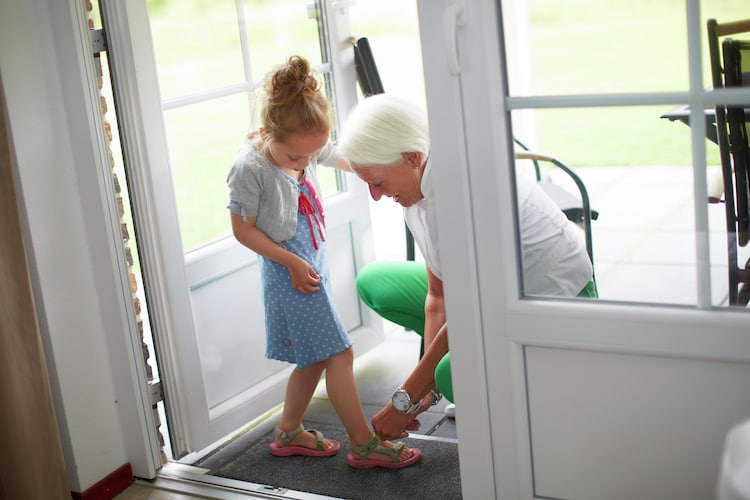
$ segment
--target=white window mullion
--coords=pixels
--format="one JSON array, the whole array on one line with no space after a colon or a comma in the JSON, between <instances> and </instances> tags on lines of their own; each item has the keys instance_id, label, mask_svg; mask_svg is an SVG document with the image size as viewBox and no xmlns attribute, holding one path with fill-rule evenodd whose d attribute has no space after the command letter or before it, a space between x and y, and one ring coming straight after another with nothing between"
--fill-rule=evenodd
<instances>
[{"instance_id":1,"label":"white window mullion","mask_svg":"<svg viewBox=\"0 0 750 500\"><path fill-rule=\"evenodd\" d=\"M686 3L687 9L688 59L689 65L689 76L691 100L690 122L693 168L696 260L697 298L697 308L702 309L710 309L712 304L711 295L710 254L707 199L706 150L705 143L706 131L704 94L701 58L701 48L704 38L705 29L701 27L699 5L699 0L688 0Z\"/></svg>"}]
</instances>

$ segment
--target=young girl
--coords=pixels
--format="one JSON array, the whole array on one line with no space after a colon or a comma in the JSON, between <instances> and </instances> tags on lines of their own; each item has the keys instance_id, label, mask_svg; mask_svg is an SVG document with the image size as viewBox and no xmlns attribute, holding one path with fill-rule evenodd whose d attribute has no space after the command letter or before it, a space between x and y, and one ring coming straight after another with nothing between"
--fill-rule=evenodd
<instances>
[{"instance_id":1,"label":"young girl","mask_svg":"<svg viewBox=\"0 0 750 500\"><path fill-rule=\"evenodd\" d=\"M410 466L420 458L420 450L381 440L370 429L363 413L353 373L352 342L335 309L326 256L325 225L316 172L317 162L350 171L329 140L329 105L307 60L293 55L286 63L267 75L261 99L261 128L251 133L235 159L228 177L232 229L237 240L258 254L264 305L267 342L266 357L297 364L287 384L284 408L269 451L276 456L300 455L325 457L336 454L341 446L337 441L325 439L317 430L304 431L302 419L324 369L328 396L347 432L351 447L346 460L351 467L364 468L376 467L399 468Z\"/></svg>"}]
</instances>

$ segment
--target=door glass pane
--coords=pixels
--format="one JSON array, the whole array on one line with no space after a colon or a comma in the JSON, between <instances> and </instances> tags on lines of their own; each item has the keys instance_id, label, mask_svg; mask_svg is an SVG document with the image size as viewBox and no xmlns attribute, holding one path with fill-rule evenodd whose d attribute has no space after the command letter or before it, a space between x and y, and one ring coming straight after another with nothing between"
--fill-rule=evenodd
<instances>
[{"instance_id":1,"label":"door glass pane","mask_svg":"<svg viewBox=\"0 0 750 500\"><path fill-rule=\"evenodd\" d=\"M358 36L367 38L371 48L385 92L392 93L423 103L425 99L424 83L422 65L422 56L417 18L417 2L404 2L400 0L380 0L376 2L366 2L354 3L350 11L350 23L352 32ZM399 12L396 17L393 12Z\"/></svg>"},{"instance_id":2,"label":"door glass pane","mask_svg":"<svg viewBox=\"0 0 750 500\"><path fill-rule=\"evenodd\" d=\"M576 0L561 2L553 0L530 0L526 3L527 15L529 44L526 54L518 53L519 63L530 65L531 75L527 85L511 88L511 95L549 95L684 90L688 88L685 10L683 1L652 2L648 0L637 0L626 2L611 0L596 1ZM509 30L522 32L524 28L517 26L507 26ZM515 4L510 11L524 8Z\"/></svg>"},{"instance_id":3,"label":"door glass pane","mask_svg":"<svg viewBox=\"0 0 750 500\"><path fill-rule=\"evenodd\" d=\"M149 0L148 5L159 83L165 111L165 121L171 168L184 250L189 251L231 234L227 206L226 177L235 154L247 134L258 127L256 99L258 87L267 73L294 54L305 56L315 68L324 63L314 2L308 3L297 0L277 0L270 2L223 0ZM340 189L339 179L334 169L320 168L319 177L324 194L329 195Z\"/></svg>"},{"instance_id":4,"label":"door glass pane","mask_svg":"<svg viewBox=\"0 0 750 500\"><path fill-rule=\"evenodd\" d=\"M686 2L682 0L669 0L654 2L647 0L620 1L616 0L572 0L561 2L554 0L530 0L524 3L503 0L505 33L512 38L528 39L529 43L514 45L508 55L510 95L514 96L686 91L689 85L686 18ZM746 3L739 0L702 0L700 6L701 40L705 40L706 19L712 18L725 22L750 18ZM703 54L704 62L703 71L705 87L710 86L710 70L705 43Z\"/></svg>"},{"instance_id":5,"label":"door glass pane","mask_svg":"<svg viewBox=\"0 0 750 500\"><path fill-rule=\"evenodd\" d=\"M657 105L640 107L547 109L530 112L537 123L538 135L527 142L517 132L516 137L533 149L551 156L578 176L587 192L596 220L591 221L591 246L597 287L600 299L692 305L696 303L695 239L693 209L693 188L688 127L659 117L668 110ZM524 267L524 290L527 295L575 296L589 280L578 273L576 267L584 271L581 262L566 262L554 252L572 252L571 248L553 232L540 231L546 224L532 224L528 209L519 208ZM533 162L525 160L516 162L516 174L532 180L578 223L576 227L561 217L559 223L571 228L569 233L580 242L585 242L584 226L580 221L582 195L572 178L558 165L548 161L538 161L538 177ZM519 199L525 199L524 191L519 186ZM544 276L536 270L541 266ZM564 268L565 274L557 275Z\"/></svg>"},{"instance_id":6,"label":"door glass pane","mask_svg":"<svg viewBox=\"0 0 750 500\"><path fill-rule=\"evenodd\" d=\"M165 123L170 151L170 161L183 243L186 251L229 234L229 220L226 208L227 198L226 176L229 168L248 128L247 96L243 93L164 111Z\"/></svg>"},{"instance_id":7,"label":"door glass pane","mask_svg":"<svg viewBox=\"0 0 750 500\"><path fill-rule=\"evenodd\" d=\"M171 99L245 80L235 2L226 0L218 1L189 0L185 1L165 0L149 0L148 7L161 94L163 99Z\"/></svg>"},{"instance_id":8,"label":"door glass pane","mask_svg":"<svg viewBox=\"0 0 750 500\"><path fill-rule=\"evenodd\" d=\"M596 219L590 224L594 271L600 299L619 301L694 306L704 304L710 289L710 306L732 305L730 277L736 265L743 266L750 251L729 240L727 206L721 170L722 165L713 103L706 105L706 137L695 136L705 147L707 200L696 180L703 182L703 159L695 160L689 116L690 92L710 91L712 86L706 20L712 17L723 23L750 18L742 2L702 0L699 6L682 0L619 2L613 0L557 2L550 0L530 0L525 3L503 2L509 93L513 97L549 96L550 100L531 104L531 109L512 109L513 136L527 147L553 157L577 174L585 187ZM529 161L518 162L517 173L541 182L560 202L559 183L577 198L578 217L582 214L579 187L557 166L546 160L539 178ZM699 11L700 54L688 54L688 9ZM614 103L622 94L644 93L643 101L669 103L662 105L601 106L611 96ZM533 275L523 270L525 295L560 295L535 289ZM704 76L698 89L690 89L689 62L691 57ZM580 95L580 107L565 107L571 102L553 97ZM531 236L524 233L524 214L520 211L521 249ZM593 107L585 107L586 95L601 95ZM679 105L670 102L676 92L684 96L685 104ZM522 252L525 268L531 267L534 257ZM708 232L695 231L703 222L707 215ZM518 100L510 106L521 106L525 99ZM699 187L701 199L696 199L695 188Z\"/></svg>"},{"instance_id":9,"label":"door glass pane","mask_svg":"<svg viewBox=\"0 0 750 500\"><path fill-rule=\"evenodd\" d=\"M696 248L694 183L690 143L690 129L678 119L664 118L678 106L605 107L525 110L512 113L523 113L537 124L538 136L530 138L526 146L552 157L572 170L583 183L596 218L591 223L591 239L595 277L600 300L695 306L698 299L697 269L699 265L709 265L712 304L718 306L727 304L726 240L723 203L708 203L710 262L699 262ZM581 195L577 186L561 168L547 161L539 161L539 176L530 160L518 160L516 164L516 174L536 181L562 208L569 207L559 189L576 198L573 205L580 210ZM720 182L718 150L715 144L707 144L708 179L712 183ZM524 285L527 295L549 295L544 292L527 292L534 287L533 274L524 274ZM524 242L532 232L521 223L521 238ZM532 265L532 257L523 251L524 269ZM578 237L584 239L583 225L579 224ZM516 133L517 139L526 139Z\"/></svg>"},{"instance_id":10,"label":"door glass pane","mask_svg":"<svg viewBox=\"0 0 750 500\"><path fill-rule=\"evenodd\" d=\"M380 0L354 3L349 11L351 31L359 37L363 37L368 40L378 71L385 92L401 96L421 104L425 104L425 94L421 47L416 2L405 2L401 0ZM417 260L423 260L417 245L407 246L406 232L403 219L403 208L395 202L375 201L370 197L369 206L372 219L376 255L378 260L395 260L404 259L412 249ZM402 226L405 230L393 230Z\"/></svg>"}]
</instances>

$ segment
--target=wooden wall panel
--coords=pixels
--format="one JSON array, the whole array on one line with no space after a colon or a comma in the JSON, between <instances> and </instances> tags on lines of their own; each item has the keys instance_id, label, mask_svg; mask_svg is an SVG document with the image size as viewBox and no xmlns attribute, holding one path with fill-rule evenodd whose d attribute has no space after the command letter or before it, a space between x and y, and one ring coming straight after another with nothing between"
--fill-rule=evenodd
<instances>
[{"instance_id":1,"label":"wooden wall panel","mask_svg":"<svg viewBox=\"0 0 750 500\"><path fill-rule=\"evenodd\" d=\"M0 80L0 451L0 499L43 498L47 499L70 498L71 493L68 484L49 382L33 299L12 171L13 163L3 86Z\"/></svg>"}]
</instances>

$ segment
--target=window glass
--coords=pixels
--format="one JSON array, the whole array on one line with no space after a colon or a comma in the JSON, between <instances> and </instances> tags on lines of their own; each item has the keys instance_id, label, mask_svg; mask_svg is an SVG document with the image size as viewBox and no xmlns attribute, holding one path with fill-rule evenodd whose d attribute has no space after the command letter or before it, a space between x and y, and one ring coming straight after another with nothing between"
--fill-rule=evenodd
<instances>
[{"instance_id":1,"label":"window glass","mask_svg":"<svg viewBox=\"0 0 750 500\"><path fill-rule=\"evenodd\" d=\"M595 218L590 224L594 274L600 300L694 306L698 299L697 269L698 261L695 239L694 187L689 128L677 118L663 117L677 107L671 106L653 106L537 109L531 114L538 127L539 135L524 143L525 136L516 135L526 148L550 156L573 172L583 185ZM585 227L581 220L582 195L574 180L558 166L548 161L516 160L516 175L535 181L562 209L574 208L578 211L565 210L577 224L574 234L583 243L586 239ZM708 204L712 305L726 304L726 239L723 204ZM552 291L538 292L533 271L535 253L521 252L524 268L524 291L526 295L552 295ZM519 207L521 246L537 244L540 233L522 222L529 216ZM717 148L707 146L709 181L715 182L720 178ZM529 110L512 113L525 113L528 121ZM516 151L525 149L517 144Z\"/></svg>"},{"instance_id":2,"label":"window glass","mask_svg":"<svg viewBox=\"0 0 750 500\"><path fill-rule=\"evenodd\" d=\"M227 202L226 176L234 156L248 132L257 129L257 88L267 73L294 54L304 56L316 68L323 63L315 5L293 0L251 1L239 2L232 0L148 0L148 6L160 89L164 105L168 146L183 245L186 252L229 235L231 231L226 208ZM330 195L340 189L335 169L320 168L319 176L324 195Z\"/></svg>"},{"instance_id":3,"label":"window glass","mask_svg":"<svg viewBox=\"0 0 750 500\"><path fill-rule=\"evenodd\" d=\"M518 61L529 66L531 71L526 85L511 88L511 95L561 95L624 92L686 90L688 86L685 10L683 1L660 1L636 0L632 2L575 0L560 2L553 0L530 0L526 3L529 46L524 47L528 61Z\"/></svg>"},{"instance_id":4,"label":"window glass","mask_svg":"<svg viewBox=\"0 0 750 500\"><path fill-rule=\"evenodd\" d=\"M170 162L181 230L186 251L205 242L209 242L229 234L226 179L229 168L246 134L248 124L247 97L244 93L229 96L165 111L165 123L170 155Z\"/></svg>"},{"instance_id":5,"label":"window glass","mask_svg":"<svg viewBox=\"0 0 750 500\"><path fill-rule=\"evenodd\" d=\"M417 12L417 2L398 0L359 1L353 4L349 10L351 31L358 37L363 37L367 39L375 61L384 91L391 94L395 94L425 105L425 95L421 48ZM370 197L369 204L372 219L376 257L382 260L398 260L406 258L413 250L415 259L423 260L418 248L411 240L407 239L403 218L403 210L400 205L390 200L373 201ZM403 231L393 230L399 227L404 227Z\"/></svg>"},{"instance_id":6,"label":"window glass","mask_svg":"<svg viewBox=\"0 0 750 500\"><path fill-rule=\"evenodd\" d=\"M505 31L528 38L529 43L511 47L509 55L510 88L510 95L520 96L543 95L605 94L614 93L688 91L688 69L686 5L685 0L638 0L623 2L616 0L570 0L563 2L552 0L529 0L521 6L515 2L506 8ZM750 17L747 7L743 1L703 0L701 7L701 27L711 17L726 21ZM706 86L710 85L710 68L705 64L703 73Z\"/></svg>"},{"instance_id":7,"label":"window glass","mask_svg":"<svg viewBox=\"0 0 750 500\"><path fill-rule=\"evenodd\" d=\"M372 51L385 92L397 94L423 103L425 98L421 48L417 15L416 2L404 2L400 0L381 0L377 2L368 2L354 3L349 11L351 30L358 37L367 38ZM393 12L399 12L396 17Z\"/></svg>"},{"instance_id":8,"label":"window glass","mask_svg":"<svg viewBox=\"0 0 750 500\"><path fill-rule=\"evenodd\" d=\"M582 212L580 187L555 162L561 163L577 175L588 196L595 220L590 223L590 241L595 279L600 299L619 301L694 306L705 301L708 287L713 307L729 304L728 276L735 257L726 248L736 248L727 236L727 214L722 187L721 160L713 102L705 104L706 136L695 135L689 120L691 93L709 91L712 86L708 50L706 20L713 17L723 23L750 17L742 2L703 0L700 7L700 54L689 54L688 25L688 4L682 0L618 2L614 0L556 2L552 0L530 0L524 3L504 2L504 26L513 135L526 147L552 157L538 172L529 160L517 161L516 173L536 181L564 210L568 202L559 190L577 197L578 218ZM524 265L522 294L531 295L560 295L537 290L533 267L539 257L524 247L546 236L529 229L522 203L519 207L520 248ZM696 179L704 183L703 158L695 159L693 136L705 149L707 199L696 200ZM701 87L690 89L690 60L702 74ZM746 262L750 249L737 247L737 261ZM708 232L695 231L707 216ZM629 94L643 94L630 104L623 97ZM674 104L674 95L683 95L685 104ZM586 242L585 223L577 235ZM525 198L519 181L518 200ZM555 278L565 283L569 276Z\"/></svg>"},{"instance_id":9,"label":"window glass","mask_svg":"<svg viewBox=\"0 0 750 500\"><path fill-rule=\"evenodd\" d=\"M163 99L170 99L244 81L243 60L234 1L189 0L185 1L165 0L149 0L148 7L161 94Z\"/></svg>"}]
</instances>

